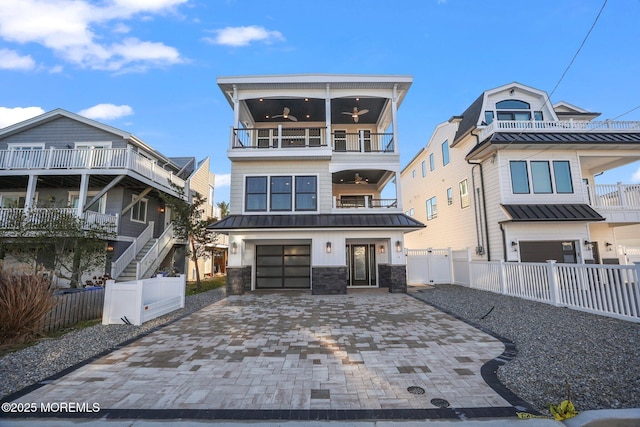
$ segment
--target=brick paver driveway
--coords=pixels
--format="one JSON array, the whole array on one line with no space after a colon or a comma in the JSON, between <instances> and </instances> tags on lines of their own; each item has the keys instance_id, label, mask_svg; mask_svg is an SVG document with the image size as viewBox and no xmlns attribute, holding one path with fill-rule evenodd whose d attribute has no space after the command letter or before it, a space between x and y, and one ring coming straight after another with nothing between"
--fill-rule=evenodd
<instances>
[{"instance_id":1,"label":"brick paver driveway","mask_svg":"<svg viewBox=\"0 0 640 427\"><path fill-rule=\"evenodd\" d=\"M304 292L255 293L230 297L164 327L21 397L22 402L67 402L80 400L100 403L101 409L132 410L161 409L214 410L218 409L263 410L349 410L382 409L405 410L435 408L448 402L451 408L514 408L511 404L488 386L481 374L481 366L503 353L505 346L501 341L406 294L390 294L377 289L335 296L314 296ZM413 386L423 388L425 394L412 394L407 389Z\"/></svg>"}]
</instances>

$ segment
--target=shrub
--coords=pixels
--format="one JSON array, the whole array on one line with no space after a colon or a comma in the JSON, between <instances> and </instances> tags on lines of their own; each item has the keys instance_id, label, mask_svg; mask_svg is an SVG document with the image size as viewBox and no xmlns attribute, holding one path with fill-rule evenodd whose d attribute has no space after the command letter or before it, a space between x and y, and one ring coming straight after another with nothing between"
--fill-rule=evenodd
<instances>
[{"instance_id":1,"label":"shrub","mask_svg":"<svg viewBox=\"0 0 640 427\"><path fill-rule=\"evenodd\" d=\"M26 342L36 336L41 325L42 320L52 309L56 305L56 300L49 286L49 280L41 275L16 274L6 270L0 270L0 342L5 343Z\"/></svg>"}]
</instances>

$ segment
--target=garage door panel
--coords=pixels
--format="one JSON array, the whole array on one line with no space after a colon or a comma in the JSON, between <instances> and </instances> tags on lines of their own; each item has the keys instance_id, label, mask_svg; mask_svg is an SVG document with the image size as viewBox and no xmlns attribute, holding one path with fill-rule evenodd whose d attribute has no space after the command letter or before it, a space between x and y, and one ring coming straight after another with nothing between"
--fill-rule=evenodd
<instances>
[{"instance_id":1,"label":"garage door panel","mask_svg":"<svg viewBox=\"0 0 640 427\"><path fill-rule=\"evenodd\" d=\"M310 245L257 245L256 250L256 288L310 288L310 275L311 270Z\"/></svg>"}]
</instances>

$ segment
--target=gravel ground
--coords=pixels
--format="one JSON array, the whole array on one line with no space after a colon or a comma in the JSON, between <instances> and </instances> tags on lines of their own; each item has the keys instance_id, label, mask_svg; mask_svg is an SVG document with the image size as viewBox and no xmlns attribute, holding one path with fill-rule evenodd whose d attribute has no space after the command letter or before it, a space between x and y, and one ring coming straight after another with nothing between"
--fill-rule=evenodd
<instances>
[{"instance_id":1,"label":"gravel ground","mask_svg":"<svg viewBox=\"0 0 640 427\"><path fill-rule=\"evenodd\" d=\"M515 343L517 351L516 357L498 370L498 379L511 390L541 412L547 413L548 403L559 403L566 398L565 380L569 382L572 400L579 411L601 409L640 408L640 324L606 317L454 285L436 285L413 293L415 297L451 312Z\"/></svg>"},{"instance_id":2,"label":"gravel ground","mask_svg":"<svg viewBox=\"0 0 640 427\"><path fill-rule=\"evenodd\" d=\"M440 307L514 342L518 352L516 357L498 370L498 377L502 383L541 412L546 413L547 403L558 403L566 398L565 379L569 381L573 401L579 411L599 409L640 408L640 324L605 317L453 285L437 285L433 287L410 290L413 296ZM71 332L58 339L46 340L0 359L0 396L4 397L148 331L224 298L224 289L218 289L186 298L185 308L138 326L116 325L99 325Z\"/></svg>"},{"instance_id":3,"label":"gravel ground","mask_svg":"<svg viewBox=\"0 0 640 427\"><path fill-rule=\"evenodd\" d=\"M7 355L0 359L0 399L25 387L36 383L67 368L117 346L123 342L136 337L175 319L196 311L225 297L224 288L218 288L210 291L186 297L184 308L154 319L139 326L123 325L104 325L100 324L68 333L57 339L44 340L35 345Z\"/></svg>"}]
</instances>

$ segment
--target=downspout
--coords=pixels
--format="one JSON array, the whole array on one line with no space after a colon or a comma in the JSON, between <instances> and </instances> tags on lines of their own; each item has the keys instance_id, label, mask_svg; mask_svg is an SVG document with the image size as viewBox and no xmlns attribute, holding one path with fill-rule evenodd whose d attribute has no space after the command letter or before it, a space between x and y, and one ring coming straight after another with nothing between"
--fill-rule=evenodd
<instances>
[{"instance_id":1,"label":"downspout","mask_svg":"<svg viewBox=\"0 0 640 427\"><path fill-rule=\"evenodd\" d=\"M504 261L507 261L507 248L506 233L502 222L499 223L502 236L503 244L503 253Z\"/></svg>"},{"instance_id":2,"label":"downspout","mask_svg":"<svg viewBox=\"0 0 640 427\"><path fill-rule=\"evenodd\" d=\"M485 189L483 174L483 167L481 163L474 163L468 160L467 159L467 163L471 165L478 165L480 168L480 182L482 194L482 200L484 215L485 231L485 235L488 261L492 261L491 257L490 244L488 230L488 224L486 204ZM470 133L476 137L476 142L477 146L480 143L478 134ZM473 172L472 175L473 178Z\"/></svg>"}]
</instances>

